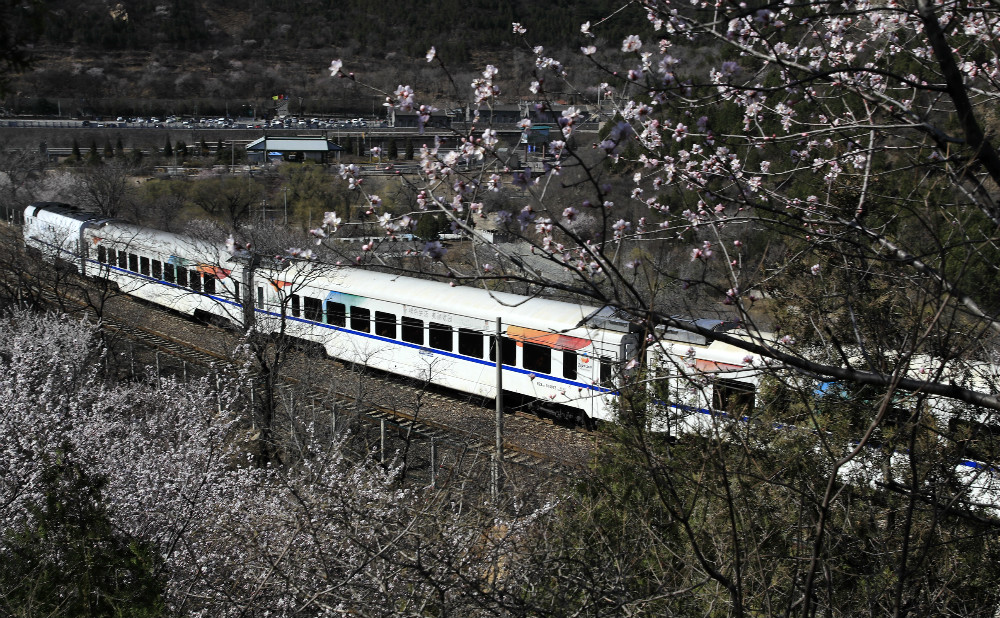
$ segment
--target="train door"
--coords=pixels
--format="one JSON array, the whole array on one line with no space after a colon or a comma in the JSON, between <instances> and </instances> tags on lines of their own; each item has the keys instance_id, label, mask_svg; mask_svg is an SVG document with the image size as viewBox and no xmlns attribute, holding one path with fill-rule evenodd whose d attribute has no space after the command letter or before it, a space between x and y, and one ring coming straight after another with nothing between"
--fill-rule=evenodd
<instances>
[{"instance_id":1,"label":"train door","mask_svg":"<svg viewBox=\"0 0 1000 618\"><path fill-rule=\"evenodd\" d=\"M625 376L633 376L640 366L644 365L645 361L641 345L638 336L633 334L629 334L622 337L620 345L620 353L621 373Z\"/></svg>"}]
</instances>

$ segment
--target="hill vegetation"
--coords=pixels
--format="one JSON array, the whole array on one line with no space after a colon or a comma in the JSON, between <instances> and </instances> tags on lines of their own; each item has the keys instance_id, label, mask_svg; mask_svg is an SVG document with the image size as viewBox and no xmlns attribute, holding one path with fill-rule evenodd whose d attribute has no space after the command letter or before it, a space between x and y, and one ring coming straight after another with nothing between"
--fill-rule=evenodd
<instances>
[{"instance_id":1,"label":"hill vegetation","mask_svg":"<svg viewBox=\"0 0 1000 618\"><path fill-rule=\"evenodd\" d=\"M61 1L45 3L44 27L31 50L31 69L13 78L4 107L16 113L124 115L182 113L209 115L238 114L268 107L272 95L287 94L293 102L292 113L372 112L372 93L331 81L326 68L333 57L351 58L351 70L365 76L365 82L389 92L407 75L428 77L424 55L432 45L463 88L488 59L504 61L502 78L520 81L534 68L532 53L512 35L511 22L520 21L546 33L546 43L555 49L579 46L579 20L600 19L612 11L607 0L546 2L482 0L435 2L412 11L397 2L308 0L278 5L252 0L222 3L212 0L178 0L168 3L139 0L111 4L95 0L73 3ZM641 13L627 10L608 22L601 33L610 40L620 39L641 20ZM456 94L443 86L430 97L442 103L455 102ZM446 81L437 72L434 82Z\"/></svg>"}]
</instances>

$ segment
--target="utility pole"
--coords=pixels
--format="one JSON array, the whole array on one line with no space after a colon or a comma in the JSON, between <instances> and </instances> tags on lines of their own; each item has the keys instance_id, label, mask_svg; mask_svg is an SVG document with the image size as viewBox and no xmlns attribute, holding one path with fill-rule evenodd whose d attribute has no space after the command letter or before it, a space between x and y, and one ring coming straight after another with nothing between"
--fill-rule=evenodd
<instances>
[{"instance_id":1,"label":"utility pole","mask_svg":"<svg viewBox=\"0 0 1000 618\"><path fill-rule=\"evenodd\" d=\"M495 416L495 449L492 474L492 496L495 502L499 500L501 485L501 465L503 458L503 413L502 380L502 341L501 318L497 316L496 321L495 343L496 381Z\"/></svg>"},{"instance_id":2,"label":"utility pole","mask_svg":"<svg viewBox=\"0 0 1000 618\"><path fill-rule=\"evenodd\" d=\"M281 187L284 195L284 224L287 228L288 222L287 199L287 187Z\"/></svg>"}]
</instances>

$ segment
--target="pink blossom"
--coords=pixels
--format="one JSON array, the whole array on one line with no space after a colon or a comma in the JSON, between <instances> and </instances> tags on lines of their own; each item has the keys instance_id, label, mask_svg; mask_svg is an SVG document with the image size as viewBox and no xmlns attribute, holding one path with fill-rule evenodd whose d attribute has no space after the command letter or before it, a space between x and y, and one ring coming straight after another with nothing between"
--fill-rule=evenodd
<instances>
[{"instance_id":1,"label":"pink blossom","mask_svg":"<svg viewBox=\"0 0 1000 618\"><path fill-rule=\"evenodd\" d=\"M482 143L484 147L488 148L492 148L498 143L498 139L496 130L492 129L487 129L483 131L482 139Z\"/></svg>"},{"instance_id":2,"label":"pink blossom","mask_svg":"<svg viewBox=\"0 0 1000 618\"><path fill-rule=\"evenodd\" d=\"M623 41L621 49L625 53L637 51L642 47L642 43L638 35L628 35Z\"/></svg>"},{"instance_id":3,"label":"pink blossom","mask_svg":"<svg viewBox=\"0 0 1000 618\"><path fill-rule=\"evenodd\" d=\"M343 220L334 212L325 212L323 220L322 225L331 229L334 233L339 227Z\"/></svg>"},{"instance_id":4,"label":"pink blossom","mask_svg":"<svg viewBox=\"0 0 1000 618\"><path fill-rule=\"evenodd\" d=\"M396 89L394 93L396 100L395 106L403 111L411 111L414 106L414 90L408 85L399 85Z\"/></svg>"}]
</instances>

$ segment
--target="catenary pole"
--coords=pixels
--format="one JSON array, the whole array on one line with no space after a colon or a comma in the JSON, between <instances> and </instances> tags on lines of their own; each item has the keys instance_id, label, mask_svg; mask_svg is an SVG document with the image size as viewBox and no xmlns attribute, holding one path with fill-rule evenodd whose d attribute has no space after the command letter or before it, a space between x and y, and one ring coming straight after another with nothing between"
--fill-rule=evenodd
<instances>
[{"instance_id":1,"label":"catenary pole","mask_svg":"<svg viewBox=\"0 0 1000 618\"><path fill-rule=\"evenodd\" d=\"M499 498L501 486L500 466L503 458L503 420L502 359L502 331L501 318L497 316L496 323L495 344L494 344L496 367L495 436L496 441L492 475L492 493L495 501Z\"/></svg>"}]
</instances>

